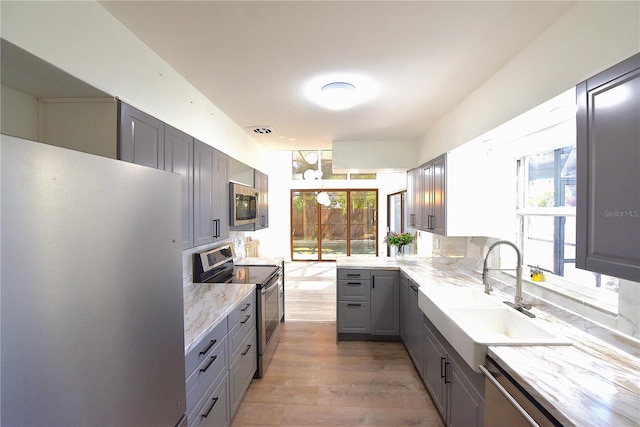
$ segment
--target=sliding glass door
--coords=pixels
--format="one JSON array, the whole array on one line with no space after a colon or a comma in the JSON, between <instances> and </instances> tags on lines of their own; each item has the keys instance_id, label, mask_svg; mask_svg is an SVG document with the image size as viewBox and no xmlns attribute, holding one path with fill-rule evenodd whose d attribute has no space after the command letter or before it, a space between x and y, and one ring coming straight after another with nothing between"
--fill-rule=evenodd
<instances>
[{"instance_id":1,"label":"sliding glass door","mask_svg":"<svg viewBox=\"0 0 640 427\"><path fill-rule=\"evenodd\" d=\"M377 251L377 190L291 190L291 252L292 260L335 260L338 255L365 254L375 255ZM318 203L318 195L322 191L327 197L321 196L320 200L323 204Z\"/></svg>"}]
</instances>

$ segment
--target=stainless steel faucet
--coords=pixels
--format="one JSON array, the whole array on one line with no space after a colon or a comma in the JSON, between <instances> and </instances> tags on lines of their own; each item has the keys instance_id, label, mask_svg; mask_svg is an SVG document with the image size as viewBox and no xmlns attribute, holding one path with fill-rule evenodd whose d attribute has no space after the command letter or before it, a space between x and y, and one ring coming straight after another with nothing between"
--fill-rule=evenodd
<instances>
[{"instance_id":1,"label":"stainless steel faucet","mask_svg":"<svg viewBox=\"0 0 640 427\"><path fill-rule=\"evenodd\" d=\"M534 317L534 315L524 310L528 310L532 307L530 303L526 303L522 297L522 260L521 253L517 246L510 241L500 240L490 246L484 260L482 279L485 287L485 293L489 294L491 292L492 288L489 282L489 270L508 270L503 268L491 269L488 268L488 261L490 254L495 247L504 244L512 247L516 251L517 257L517 265L515 269L516 273L516 288L514 302L512 303L505 301L506 304L526 314L531 317Z\"/></svg>"}]
</instances>

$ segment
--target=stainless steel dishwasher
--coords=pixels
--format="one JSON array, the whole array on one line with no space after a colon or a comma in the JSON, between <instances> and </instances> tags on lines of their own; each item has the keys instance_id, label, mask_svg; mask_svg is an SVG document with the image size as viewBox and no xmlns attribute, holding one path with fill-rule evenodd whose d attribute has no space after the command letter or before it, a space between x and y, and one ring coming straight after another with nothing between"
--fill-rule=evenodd
<instances>
[{"instance_id":1,"label":"stainless steel dishwasher","mask_svg":"<svg viewBox=\"0 0 640 427\"><path fill-rule=\"evenodd\" d=\"M486 377L485 386L485 412L484 426L500 426L521 427L538 426L542 427L553 426L564 426L543 407L519 384L501 367L487 355L484 366L479 367Z\"/></svg>"}]
</instances>

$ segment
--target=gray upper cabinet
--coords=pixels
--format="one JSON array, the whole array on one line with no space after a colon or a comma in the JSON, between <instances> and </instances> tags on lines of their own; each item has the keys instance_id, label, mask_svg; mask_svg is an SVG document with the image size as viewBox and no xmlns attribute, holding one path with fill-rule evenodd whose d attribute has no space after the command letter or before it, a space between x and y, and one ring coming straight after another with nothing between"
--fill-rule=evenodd
<instances>
[{"instance_id":1,"label":"gray upper cabinet","mask_svg":"<svg viewBox=\"0 0 640 427\"><path fill-rule=\"evenodd\" d=\"M194 245L198 246L229 238L229 213L228 204L229 196L228 173L228 157L224 154L210 146L198 140L194 140Z\"/></svg>"},{"instance_id":2,"label":"gray upper cabinet","mask_svg":"<svg viewBox=\"0 0 640 427\"><path fill-rule=\"evenodd\" d=\"M437 234L446 235L446 200L445 196L446 184L446 153L429 162L429 174L425 173L426 190L425 197L429 200L425 203L427 214L426 223L427 231Z\"/></svg>"},{"instance_id":3,"label":"gray upper cabinet","mask_svg":"<svg viewBox=\"0 0 640 427\"><path fill-rule=\"evenodd\" d=\"M424 196L423 166L420 167L410 170L407 176L407 202L408 222L410 227L422 230L423 228Z\"/></svg>"},{"instance_id":4,"label":"gray upper cabinet","mask_svg":"<svg viewBox=\"0 0 640 427\"><path fill-rule=\"evenodd\" d=\"M187 134L177 129L165 124L164 127L164 143L165 147L164 160L164 169L179 174L181 178L181 183L182 191L181 196L182 218L182 249L187 249L193 247L193 138Z\"/></svg>"},{"instance_id":5,"label":"gray upper cabinet","mask_svg":"<svg viewBox=\"0 0 640 427\"><path fill-rule=\"evenodd\" d=\"M444 154L408 172L407 177L407 207L409 226L416 229L442 235L446 235L446 154Z\"/></svg>"},{"instance_id":6,"label":"gray upper cabinet","mask_svg":"<svg viewBox=\"0 0 640 427\"><path fill-rule=\"evenodd\" d=\"M269 225L268 204L268 175L265 174L257 170L254 170L254 185L258 193L258 220L255 224L255 230L267 229Z\"/></svg>"},{"instance_id":7,"label":"gray upper cabinet","mask_svg":"<svg viewBox=\"0 0 640 427\"><path fill-rule=\"evenodd\" d=\"M120 101L118 105L119 111L118 159L145 166L177 173L181 176L182 249L187 249L193 247L193 138L185 133L180 131L145 113Z\"/></svg>"},{"instance_id":8,"label":"gray upper cabinet","mask_svg":"<svg viewBox=\"0 0 640 427\"><path fill-rule=\"evenodd\" d=\"M588 270L640 282L640 53L577 85L577 189L578 193L577 206L576 267Z\"/></svg>"},{"instance_id":9,"label":"gray upper cabinet","mask_svg":"<svg viewBox=\"0 0 640 427\"><path fill-rule=\"evenodd\" d=\"M159 169L164 169L164 123L161 121L123 102L119 102L118 107L118 118L119 122L118 131L118 158L128 162Z\"/></svg>"}]
</instances>

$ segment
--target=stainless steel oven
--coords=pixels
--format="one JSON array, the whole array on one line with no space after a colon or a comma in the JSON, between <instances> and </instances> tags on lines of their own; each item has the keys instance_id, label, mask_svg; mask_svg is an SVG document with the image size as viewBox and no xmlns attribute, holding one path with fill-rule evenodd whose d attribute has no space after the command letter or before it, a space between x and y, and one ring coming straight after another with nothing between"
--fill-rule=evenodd
<instances>
[{"instance_id":1,"label":"stainless steel oven","mask_svg":"<svg viewBox=\"0 0 640 427\"><path fill-rule=\"evenodd\" d=\"M194 283L252 283L256 285L257 337L257 364L254 378L262 378L272 358L278 344L280 321L282 316L281 309L283 278L283 273L280 267L272 265L235 265L233 248L229 245L224 245L194 255L194 264L193 279Z\"/></svg>"},{"instance_id":2,"label":"stainless steel oven","mask_svg":"<svg viewBox=\"0 0 640 427\"><path fill-rule=\"evenodd\" d=\"M266 284L262 285L258 290L259 293L257 301L258 321L258 367L255 376L257 378L261 378L270 363L279 341L280 315L280 298L279 275L277 270Z\"/></svg>"}]
</instances>

